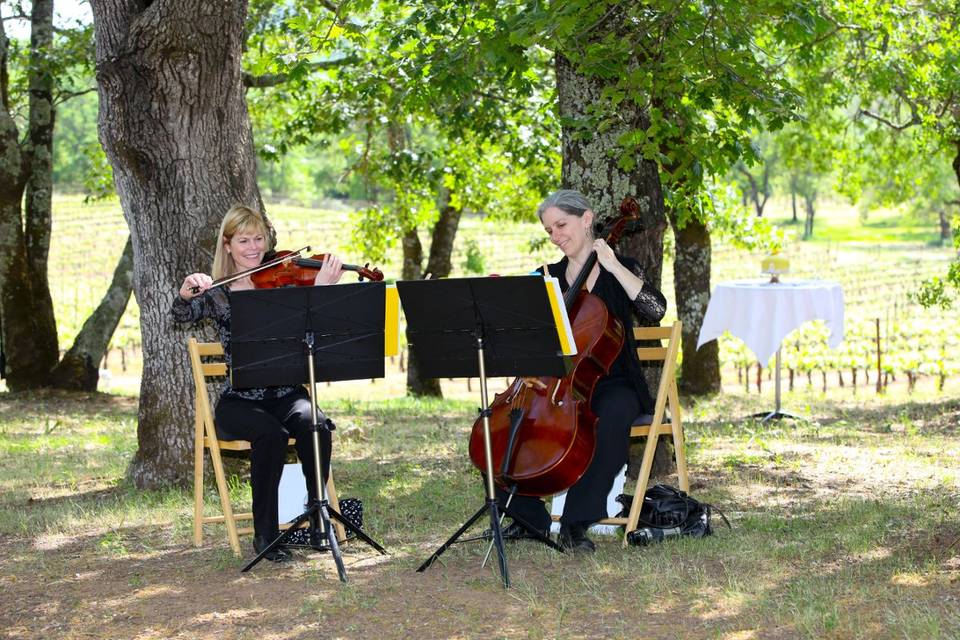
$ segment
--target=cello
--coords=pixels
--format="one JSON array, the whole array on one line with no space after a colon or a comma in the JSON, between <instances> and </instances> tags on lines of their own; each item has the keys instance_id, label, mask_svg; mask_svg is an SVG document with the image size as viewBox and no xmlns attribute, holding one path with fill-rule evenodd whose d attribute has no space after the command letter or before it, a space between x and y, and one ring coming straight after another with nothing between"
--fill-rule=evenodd
<instances>
[{"instance_id":1,"label":"cello","mask_svg":"<svg viewBox=\"0 0 960 640\"><path fill-rule=\"evenodd\" d=\"M542 377L532 387L522 378L516 378L505 391L496 395L488 410L490 428L492 459L496 484L521 495L541 497L564 491L577 482L591 463L596 445L596 417L590 407L591 396L598 380L608 373L624 344L624 327L600 299L585 290L586 282L597 260L596 251L592 253L564 295L564 303L571 322L577 353L571 360L568 374L562 378ZM618 241L627 223L639 216L639 205L629 196L620 204L620 215L610 225L605 234L607 243L613 245ZM483 474L486 469L483 436L483 415L473 425L469 445L471 461Z\"/></svg>"}]
</instances>

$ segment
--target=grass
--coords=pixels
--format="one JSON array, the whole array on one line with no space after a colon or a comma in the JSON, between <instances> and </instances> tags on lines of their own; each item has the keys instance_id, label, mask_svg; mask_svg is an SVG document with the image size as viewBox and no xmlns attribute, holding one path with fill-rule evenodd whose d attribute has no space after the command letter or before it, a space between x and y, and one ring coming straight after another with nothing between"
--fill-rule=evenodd
<instances>
[{"instance_id":1,"label":"grass","mask_svg":"<svg viewBox=\"0 0 960 640\"><path fill-rule=\"evenodd\" d=\"M716 536L624 550L613 540L604 540L594 557L565 557L533 544L511 544L507 550L514 587L504 591L492 567L480 567L482 544L457 545L423 575L413 569L481 503L483 493L465 452L474 406L470 401L352 400L324 403L337 422L335 469L340 495L363 498L367 530L391 551L385 559L354 543L345 547L349 584L338 583L329 557L311 554L283 567L262 565L242 577L219 526L208 527L205 547L191 547L191 493L185 490L137 491L122 476L133 445L134 402L129 398L94 395L0 395L0 536L7 552L0 559L0 580L14 605L0 615L8 637L26 637L41 629L71 637L200 638L370 637L594 638L599 637L708 638L954 638L959 634L960 558L958 395L943 398L922 387L913 399L899 392L871 398L801 389L788 396L790 406L810 406L806 420L764 425L740 418L754 411L759 398L733 392L687 408L693 495L719 506L734 523L731 531L715 520ZM245 480L232 479L238 502L249 499Z\"/></svg>"},{"instance_id":2,"label":"grass","mask_svg":"<svg viewBox=\"0 0 960 640\"><path fill-rule=\"evenodd\" d=\"M813 235L809 242L822 243L854 242L875 244L892 243L906 243L939 246L939 223L933 218L927 221L919 220L896 209L883 209L871 211L864 215L855 207L844 201L827 198L817 202ZM775 199L765 215L777 226L787 231L795 238L802 236L804 224L804 212L802 203L798 203L798 222L793 223L789 200Z\"/></svg>"}]
</instances>

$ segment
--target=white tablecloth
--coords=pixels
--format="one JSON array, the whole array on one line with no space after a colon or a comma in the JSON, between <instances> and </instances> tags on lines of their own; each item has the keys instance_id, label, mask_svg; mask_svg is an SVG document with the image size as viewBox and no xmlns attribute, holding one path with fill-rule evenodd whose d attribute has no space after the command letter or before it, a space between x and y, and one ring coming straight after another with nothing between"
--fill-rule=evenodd
<instances>
[{"instance_id":1,"label":"white tablecloth","mask_svg":"<svg viewBox=\"0 0 960 640\"><path fill-rule=\"evenodd\" d=\"M839 283L824 281L791 281L772 284L767 282L753 280L721 283L716 286L711 297L699 335L697 347L718 337L726 330L744 341L757 357L759 362L766 364L776 352L781 342L789 333L808 320L823 319L830 331L829 346L834 349L843 341L844 306L842 289Z\"/></svg>"}]
</instances>

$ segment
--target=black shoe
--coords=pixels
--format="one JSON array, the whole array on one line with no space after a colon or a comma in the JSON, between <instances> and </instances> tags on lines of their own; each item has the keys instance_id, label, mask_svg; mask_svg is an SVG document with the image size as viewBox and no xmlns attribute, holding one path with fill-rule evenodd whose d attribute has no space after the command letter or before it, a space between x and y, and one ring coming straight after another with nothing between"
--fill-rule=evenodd
<instances>
[{"instance_id":1,"label":"black shoe","mask_svg":"<svg viewBox=\"0 0 960 640\"><path fill-rule=\"evenodd\" d=\"M510 525L502 529L502 536L504 540L538 539L536 536L517 522L513 521ZM547 532L540 530L540 534L545 537L547 536Z\"/></svg>"},{"instance_id":2,"label":"black shoe","mask_svg":"<svg viewBox=\"0 0 960 640\"><path fill-rule=\"evenodd\" d=\"M506 541L514 541L528 539L539 539L515 521L506 527L502 528L501 533L502 539ZM491 539L492 536L491 529L486 529L483 534L484 538ZM547 532L541 532L542 536L547 536Z\"/></svg>"},{"instance_id":3,"label":"black shoe","mask_svg":"<svg viewBox=\"0 0 960 640\"><path fill-rule=\"evenodd\" d=\"M264 555L265 559L278 563L288 561L291 557L290 552L281 545L272 549ZM256 536L253 541L253 545L256 553L259 554L271 544L272 540L262 536Z\"/></svg>"},{"instance_id":4,"label":"black shoe","mask_svg":"<svg viewBox=\"0 0 960 640\"><path fill-rule=\"evenodd\" d=\"M569 550L578 553L593 553L596 549L595 545L586 535L589 525L585 525L578 523L573 524L561 524L558 540L558 545L565 550Z\"/></svg>"}]
</instances>

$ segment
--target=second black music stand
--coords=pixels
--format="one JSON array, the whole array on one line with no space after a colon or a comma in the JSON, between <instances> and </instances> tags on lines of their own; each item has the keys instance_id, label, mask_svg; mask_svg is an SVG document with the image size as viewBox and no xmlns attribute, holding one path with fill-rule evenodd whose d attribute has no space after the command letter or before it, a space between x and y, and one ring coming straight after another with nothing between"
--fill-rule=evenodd
<instances>
[{"instance_id":1,"label":"second black music stand","mask_svg":"<svg viewBox=\"0 0 960 640\"><path fill-rule=\"evenodd\" d=\"M426 377L479 377L480 385L486 466L486 502L442 545L417 570L423 572L483 515L489 513L490 527L504 587L510 587L509 572L504 551L500 513L508 514L533 537L561 552L561 548L541 532L510 510L508 506L500 507L496 498L490 439L487 376L545 376L562 377L566 372L566 360L562 353L555 320L542 276L472 278L396 282L406 318L409 347L416 354L420 374Z\"/></svg>"},{"instance_id":2,"label":"second black music stand","mask_svg":"<svg viewBox=\"0 0 960 640\"><path fill-rule=\"evenodd\" d=\"M309 502L306 511L292 521L288 529L283 532L241 570L245 573L263 559L270 550L284 544L304 522L317 522L321 534L326 536L328 546L310 545L317 550L330 550L335 562L340 580L346 583L346 575L335 531L329 520L335 519L349 531L382 554L387 554L383 547L329 505L322 470L318 430L329 427L318 425L316 382L384 377L385 284L369 282L329 286L295 287L231 292L231 383L236 388L245 388L309 383L311 394L311 429L313 441L317 497Z\"/></svg>"}]
</instances>

